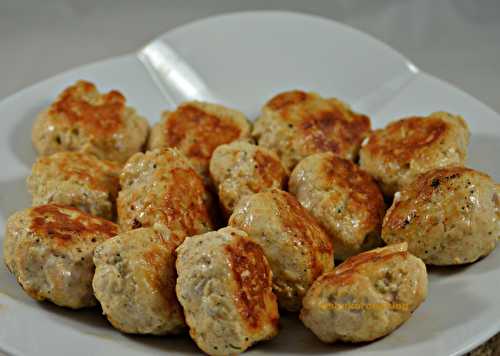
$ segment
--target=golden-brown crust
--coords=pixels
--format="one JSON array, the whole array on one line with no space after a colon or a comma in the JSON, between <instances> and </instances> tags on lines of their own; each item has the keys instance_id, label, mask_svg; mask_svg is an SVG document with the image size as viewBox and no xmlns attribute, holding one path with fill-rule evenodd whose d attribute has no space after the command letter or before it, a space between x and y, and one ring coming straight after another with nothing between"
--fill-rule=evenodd
<instances>
[{"instance_id":1,"label":"golden-brown crust","mask_svg":"<svg viewBox=\"0 0 500 356\"><path fill-rule=\"evenodd\" d=\"M22 210L12 215L7 222L4 244L4 256L5 262L20 284L30 296L38 300L48 300L60 306L75 308L90 307L96 304L92 288L92 279L94 272L94 266L92 259L95 248L115 235L118 229L116 225L106 220L89 215L71 207L55 204L48 204Z\"/></svg>"},{"instance_id":2,"label":"golden-brown crust","mask_svg":"<svg viewBox=\"0 0 500 356\"><path fill-rule=\"evenodd\" d=\"M62 245L77 243L81 239L88 239L95 240L95 234L111 237L115 236L118 232L118 226L109 221L86 214L75 208L54 204L48 204L35 207L30 210L30 216L32 220L30 228L37 236L49 238L57 244Z\"/></svg>"},{"instance_id":3,"label":"golden-brown crust","mask_svg":"<svg viewBox=\"0 0 500 356\"><path fill-rule=\"evenodd\" d=\"M211 230L214 226L214 214L211 197L202 179L189 164L186 158L174 149L157 149L144 154L140 153L132 157L122 171L120 178L122 187L117 200L118 220L121 227L125 230L153 226L156 222L167 226L177 238L183 239L187 236L199 234Z\"/></svg>"},{"instance_id":4,"label":"golden-brown crust","mask_svg":"<svg viewBox=\"0 0 500 356\"><path fill-rule=\"evenodd\" d=\"M249 135L249 125L244 117L241 113L213 104L208 104L196 102L188 102L179 106L176 111L164 113L163 139L165 147L170 147L177 148L191 160L199 173L203 174L207 173L210 159L214 150L220 145L229 143ZM153 148L159 147L155 143Z\"/></svg>"},{"instance_id":5,"label":"golden-brown crust","mask_svg":"<svg viewBox=\"0 0 500 356\"><path fill-rule=\"evenodd\" d=\"M375 130L364 143L360 152L360 166L376 178L385 194L390 196L412 181L416 176L431 169L454 165L463 165L466 159L469 136L467 125L462 117L443 112L437 112L425 117L409 117L392 122L383 129Z\"/></svg>"},{"instance_id":6,"label":"golden-brown crust","mask_svg":"<svg viewBox=\"0 0 500 356\"><path fill-rule=\"evenodd\" d=\"M311 146L311 150L316 152L325 151L329 151L342 156L346 156L351 147L359 145L370 129L370 124L368 116L351 113L351 115L347 115L338 108L333 105L329 110L312 113L304 112L302 121L299 126L299 130L306 139L306 144Z\"/></svg>"},{"instance_id":7,"label":"golden-brown crust","mask_svg":"<svg viewBox=\"0 0 500 356\"><path fill-rule=\"evenodd\" d=\"M354 211L362 208L368 212L363 224L371 226L377 226L376 231L380 232L382 221L385 211L385 203L382 195L373 177L371 176L352 162L333 155L329 155L328 160L324 162L325 179L325 183L334 181L348 192L348 196L350 208Z\"/></svg>"},{"instance_id":8,"label":"golden-brown crust","mask_svg":"<svg viewBox=\"0 0 500 356\"><path fill-rule=\"evenodd\" d=\"M225 250L228 256L230 263L230 268L237 286L236 304L242 319L250 330L254 329L259 330L266 321L260 320L267 306L269 295L276 297L270 292L271 286L271 271L260 246L247 238L241 237L232 244L225 246ZM275 323L277 323L278 317L276 316Z\"/></svg>"},{"instance_id":9,"label":"golden-brown crust","mask_svg":"<svg viewBox=\"0 0 500 356\"><path fill-rule=\"evenodd\" d=\"M296 90L279 94L266 103L262 110L262 114L257 122L253 133L260 145L275 150L284 162L288 169L292 169L302 158L315 153L329 151L348 159L355 159L362 141L371 131L370 119L365 115L354 112L343 102L335 98L325 99L316 94Z\"/></svg>"},{"instance_id":10,"label":"golden-brown crust","mask_svg":"<svg viewBox=\"0 0 500 356\"><path fill-rule=\"evenodd\" d=\"M488 175L462 166L450 166L443 168L434 169L422 174L396 194L392 205L384 219L382 231L382 238L387 243L407 242L409 251L413 254L423 259L426 264L447 265L470 263L475 261L480 257L488 255L495 247L497 238L500 234L497 218L498 206L495 202L496 193L495 184Z\"/></svg>"},{"instance_id":11,"label":"golden-brown crust","mask_svg":"<svg viewBox=\"0 0 500 356\"><path fill-rule=\"evenodd\" d=\"M335 99L326 100L318 98L316 95L297 91L289 93L283 93L279 95L281 104L280 110L282 117L286 122L295 123L300 134L305 138L305 142L311 152L316 152L329 151L339 155L345 157L352 146L359 146L361 142L370 130L370 119L365 115L355 113L349 109L342 103ZM319 100L325 100L323 105L314 103ZM276 107L276 103L272 103L275 98L271 100L271 107ZM282 104L286 101L286 105Z\"/></svg>"},{"instance_id":12,"label":"golden-brown crust","mask_svg":"<svg viewBox=\"0 0 500 356\"><path fill-rule=\"evenodd\" d=\"M299 104L307 100L308 94L302 91L298 90L295 90L287 92L281 93L275 96L267 102L266 106L273 110L277 111L284 110L288 107Z\"/></svg>"},{"instance_id":13,"label":"golden-brown crust","mask_svg":"<svg viewBox=\"0 0 500 356\"><path fill-rule=\"evenodd\" d=\"M170 114L165 127L167 142L169 147L178 147L186 137L189 132L196 132L195 136L199 137L199 141L192 143L187 149L187 156L202 160L208 161L214 149L219 145L230 142L238 138L241 132L240 128L228 120L224 120L218 116L212 115L192 105L185 105L180 107L174 112Z\"/></svg>"},{"instance_id":14,"label":"golden-brown crust","mask_svg":"<svg viewBox=\"0 0 500 356\"><path fill-rule=\"evenodd\" d=\"M122 118L125 107L125 97L119 92L115 90L100 96L99 100L93 102L85 98L85 96L92 95L98 95L95 85L86 81L80 80L74 85L68 88L62 92L57 100L49 109L49 115L56 115L67 122L72 126L76 124L92 135L108 137L120 129L123 125Z\"/></svg>"},{"instance_id":15,"label":"golden-brown crust","mask_svg":"<svg viewBox=\"0 0 500 356\"><path fill-rule=\"evenodd\" d=\"M384 227L388 229L398 229L403 228L410 223L413 213L401 215L396 213L399 208L410 204L415 207L421 206L430 201L435 194L445 187L448 191L452 188L447 185L454 179L462 177L463 174L472 173L483 176L489 180L489 175L461 166L455 166L432 170L421 175L411 184L411 199L403 201L398 199L394 200L391 212L384 221ZM409 188L404 191L410 193Z\"/></svg>"},{"instance_id":16,"label":"golden-brown crust","mask_svg":"<svg viewBox=\"0 0 500 356\"><path fill-rule=\"evenodd\" d=\"M295 168L291 175L288 186L290 191L318 222L330 237L335 248L335 258L341 260L358 253L381 245L380 232L385 209L385 203L381 191L372 177L351 161L339 157L330 152L324 152L312 155L302 160Z\"/></svg>"},{"instance_id":17,"label":"golden-brown crust","mask_svg":"<svg viewBox=\"0 0 500 356\"><path fill-rule=\"evenodd\" d=\"M292 244L299 246L308 246L305 250L309 251L310 256L311 280L314 280L322 274L325 270L324 265L319 259L321 255L333 255L333 247L330 243L327 235L312 216L309 213L291 194L274 188L270 193L276 205L282 220L283 226L287 231L291 232L290 236L293 236Z\"/></svg>"},{"instance_id":18,"label":"golden-brown crust","mask_svg":"<svg viewBox=\"0 0 500 356\"><path fill-rule=\"evenodd\" d=\"M410 117L390 123L385 129L376 131L370 138L366 145L366 149L370 154L382 157L385 161L405 162L409 161L419 150L441 140L446 135L449 130L449 126L439 118Z\"/></svg>"},{"instance_id":19,"label":"golden-brown crust","mask_svg":"<svg viewBox=\"0 0 500 356\"><path fill-rule=\"evenodd\" d=\"M281 307L287 310L296 311L300 308L302 299L309 287L317 277L333 268L333 249L329 237L320 226L300 204L296 199L287 192L276 189L250 195L241 199L230 218L228 225L246 231L250 238L261 246L273 272L273 287Z\"/></svg>"},{"instance_id":20,"label":"golden-brown crust","mask_svg":"<svg viewBox=\"0 0 500 356\"><path fill-rule=\"evenodd\" d=\"M171 172L173 184L170 184L164 197L164 204L161 210L167 227L178 225L188 236L194 235L200 232L192 223L196 220L201 220L210 223L212 213L209 206L204 198L207 194L205 188L201 179L193 169L173 168ZM185 192L190 192L189 197Z\"/></svg>"},{"instance_id":21,"label":"golden-brown crust","mask_svg":"<svg viewBox=\"0 0 500 356\"><path fill-rule=\"evenodd\" d=\"M265 153L261 150L257 150L255 153L254 158L256 162L256 169L260 178L261 178L265 188L272 186L274 182L281 182L281 186L284 186L287 178L287 173L283 166L277 157L271 156ZM256 192L259 190L253 190Z\"/></svg>"},{"instance_id":22,"label":"golden-brown crust","mask_svg":"<svg viewBox=\"0 0 500 356\"><path fill-rule=\"evenodd\" d=\"M141 150L147 138L148 130L148 123L144 118L137 114L133 108L126 106L125 97L119 92L114 90L107 93L100 93L92 83L84 81L79 81L65 89L51 105L39 113L32 129L32 143L40 155L48 155L64 151L77 151L94 155L101 159L111 160L123 163L133 154Z\"/></svg>"},{"instance_id":23,"label":"golden-brown crust","mask_svg":"<svg viewBox=\"0 0 500 356\"><path fill-rule=\"evenodd\" d=\"M272 272L261 248L249 239L246 232L230 227L200 235L187 237L177 249L176 267L178 275L176 286L176 294L184 310L191 337L204 352L213 355L232 355L242 352L256 342L271 338L279 332L277 325L279 316L276 298L272 291Z\"/></svg>"},{"instance_id":24,"label":"golden-brown crust","mask_svg":"<svg viewBox=\"0 0 500 356\"><path fill-rule=\"evenodd\" d=\"M143 253L144 260L147 266L144 270L145 272L145 276L152 288L160 293L162 297L163 305L166 310L173 311L182 310L175 293L175 283L176 279L175 264L175 257L172 257L178 244L175 239L165 238L162 234L155 230L154 232L157 236L159 241L161 241L161 245L153 244L148 250ZM171 270L175 272L172 278L164 278L164 274ZM167 266L165 261L171 262Z\"/></svg>"}]
</instances>

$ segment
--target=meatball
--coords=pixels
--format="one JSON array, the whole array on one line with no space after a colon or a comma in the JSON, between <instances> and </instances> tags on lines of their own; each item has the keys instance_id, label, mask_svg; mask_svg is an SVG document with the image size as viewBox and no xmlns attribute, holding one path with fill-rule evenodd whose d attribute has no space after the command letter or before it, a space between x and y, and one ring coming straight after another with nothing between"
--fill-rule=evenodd
<instances>
[{"instance_id":1,"label":"meatball","mask_svg":"<svg viewBox=\"0 0 500 356\"><path fill-rule=\"evenodd\" d=\"M302 299L310 285L322 274L333 268L333 250L328 236L319 225L291 194L276 189L270 191L259 193L242 198L229 219L229 225L242 230L248 234L250 238L261 246L271 267L273 274L273 289L277 296L280 307L290 311L298 311L301 306Z\"/></svg>"},{"instance_id":2,"label":"meatball","mask_svg":"<svg viewBox=\"0 0 500 356\"><path fill-rule=\"evenodd\" d=\"M344 158L353 160L357 158L360 145L363 140L370 132L370 119L366 116L353 112L348 105L335 98L325 99L314 93L308 93L301 91L288 91L275 96L263 106L261 115L257 120L254 126L253 134L259 145L274 150L287 168L291 170L299 161L311 154L330 151Z\"/></svg>"},{"instance_id":3,"label":"meatball","mask_svg":"<svg viewBox=\"0 0 500 356\"><path fill-rule=\"evenodd\" d=\"M210 164L210 175L214 183L219 196L219 200L226 215L230 215L239 199L244 196L274 188L284 189L288 175L287 171L275 153L264 148L245 142L235 142L233 143L219 146L214 152Z\"/></svg>"},{"instance_id":4,"label":"meatball","mask_svg":"<svg viewBox=\"0 0 500 356\"><path fill-rule=\"evenodd\" d=\"M8 268L15 276L28 295L37 300L48 300L58 305L75 309L92 306L96 304L92 288L92 280L94 273L94 265L92 259L95 247L100 243L117 234L118 228L114 223L84 213L74 208L55 204L49 204L26 209L12 215L7 222L4 244L4 259Z\"/></svg>"},{"instance_id":5,"label":"meatball","mask_svg":"<svg viewBox=\"0 0 500 356\"><path fill-rule=\"evenodd\" d=\"M360 152L360 166L374 177L379 183L384 194L390 196L410 182L418 175L432 169L453 165L463 165L466 159L466 152L470 134L466 123L462 117L453 115L443 112L436 112L427 117L410 117L393 122L384 128L374 131L362 145Z\"/></svg>"},{"instance_id":6,"label":"meatball","mask_svg":"<svg viewBox=\"0 0 500 356\"><path fill-rule=\"evenodd\" d=\"M272 338L277 334L279 317L276 298L272 291L272 273L260 246L250 240L244 232L233 228L227 227L219 230L187 238L177 250L178 257L176 263L178 276L176 290L179 301L183 308L192 338L203 351L211 355L233 355L244 351L255 342Z\"/></svg>"},{"instance_id":7,"label":"meatball","mask_svg":"<svg viewBox=\"0 0 500 356\"><path fill-rule=\"evenodd\" d=\"M336 341L353 342L365 342L374 340L390 333L411 317L411 313L423 302L427 295L427 273L424 263L418 258L407 252L405 243L376 249L351 257L332 271L323 275L316 280L305 296L300 318L309 329L323 342L331 343Z\"/></svg>"},{"instance_id":8,"label":"meatball","mask_svg":"<svg viewBox=\"0 0 500 356\"><path fill-rule=\"evenodd\" d=\"M150 149L170 147L176 148L188 158L197 172L204 177L208 177L209 162L213 152L219 145L226 144L241 139L246 140L250 139L250 124L243 113L220 105L195 101L191 101L180 105L174 112L164 112L161 121L152 128L148 145Z\"/></svg>"},{"instance_id":9,"label":"meatball","mask_svg":"<svg viewBox=\"0 0 500 356\"><path fill-rule=\"evenodd\" d=\"M306 158L297 165L292 173L289 183L290 192L294 194L300 202L322 226L329 235L335 248L335 258L340 260L381 245L380 233L385 210L385 205L383 197L374 179L351 161L340 158L330 152L314 154Z\"/></svg>"},{"instance_id":10,"label":"meatball","mask_svg":"<svg viewBox=\"0 0 500 356\"><path fill-rule=\"evenodd\" d=\"M153 227L137 229L122 233L106 241L97 247L94 254L94 261L96 268L93 283L94 292L102 307L103 312L114 327L125 333L156 334L157 335L180 332L185 325L182 309L175 296L175 287L177 275L175 268L175 250L178 245L171 235L161 224Z\"/></svg>"},{"instance_id":11,"label":"meatball","mask_svg":"<svg viewBox=\"0 0 500 356\"><path fill-rule=\"evenodd\" d=\"M159 222L169 228L174 235L181 239L187 236L200 234L214 229L213 204L210 194L206 189L202 179L191 167L187 159L175 149L157 149L143 153L136 153L125 165L120 176L120 182L122 189L119 193L117 201L118 223L123 231L143 227L149 227Z\"/></svg>"},{"instance_id":12,"label":"meatball","mask_svg":"<svg viewBox=\"0 0 500 356\"><path fill-rule=\"evenodd\" d=\"M146 141L148 132L148 123L144 118L137 114L133 108L126 106L126 99L120 92L114 91L104 94L99 93L94 84L86 81L78 81L60 94L57 100L39 114L33 126L32 135L33 144L40 155L48 155L63 151L78 151L96 156L102 159L124 162L133 154L141 150Z\"/></svg>"},{"instance_id":13,"label":"meatball","mask_svg":"<svg viewBox=\"0 0 500 356\"><path fill-rule=\"evenodd\" d=\"M432 170L419 176L396 195L393 202L384 219L381 238L388 244L407 242L409 251L423 260L426 264L437 265L454 265L474 262L481 257L487 255L495 248L497 240L500 236L500 201L498 188L488 175L468 168L460 167L449 167Z\"/></svg>"},{"instance_id":14,"label":"meatball","mask_svg":"<svg viewBox=\"0 0 500 356\"><path fill-rule=\"evenodd\" d=\"M101 161L93 156L77 152L60 152L53 155L39 158L32 168L32 174L27 180L29 190L33 198L32 202L34 206L51 203L73 206L89 214L112 220L115 215L115 202L119 188L119 177L121 166L111 161Z\"/></svg>"}]
</instances>

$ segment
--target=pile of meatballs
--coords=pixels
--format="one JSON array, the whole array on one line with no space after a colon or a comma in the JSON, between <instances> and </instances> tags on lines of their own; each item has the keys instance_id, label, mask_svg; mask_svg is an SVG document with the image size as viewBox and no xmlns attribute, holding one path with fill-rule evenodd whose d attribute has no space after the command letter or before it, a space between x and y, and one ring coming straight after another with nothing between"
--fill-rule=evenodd
<instances>
[{"instance_id":1,"label":"pile of meatballs","mask_svg":"<svg viewBox=\"0 0 500 356\"><path fill-rule=\"evenodd\" d=\"M39 156L26 183L34 206L12 214L7 223L3 249L6 265L29 296L74 309L99 305L113 327L125 333L164 335L187 331L201 350L210 355L230 355L242 352L254 343L274 337L279 332L279 312L297 312L304 325L324 342L367 342L386 336L407 320L427 296L428 283L426 265L456 265L474 262L493 251L500 233L500 187L486 174L464 167L470 133L463 118L443 112L400 119L382 129L372 130L369 117L355 112L344 102L301 91L281 92L266 103L253 126L243 113L216 104L193 101L181 104L175 111L163 112L161 120L150 129L146 120L128 105L121 92L100 93L91 82L80 81L66 89L36 118L31 137Z\"/></svg>"}]
</instances>

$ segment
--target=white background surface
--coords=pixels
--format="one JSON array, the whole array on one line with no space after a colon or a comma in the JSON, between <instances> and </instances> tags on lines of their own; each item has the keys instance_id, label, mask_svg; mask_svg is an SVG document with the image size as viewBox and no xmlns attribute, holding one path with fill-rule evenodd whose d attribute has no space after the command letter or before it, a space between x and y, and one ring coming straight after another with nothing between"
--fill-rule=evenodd
<instances>
[{"instance_id":1,"label":"white background surface","mask_svg":"<svg viewBox=\"0 0 500 356\"><path fill-rule=\"evenodd\" d=\"M500 113L500 1L496 0L306 0L277 1L269 0L246 1L228 0L174 0L168 1L130 0L120 1L98 0L0 0L0 99L40 80L74 67L97 60L134 51L154 37L178 25L203 17L219 13L255 9L285 9L317 14L342 22L369 33L385 42L408 57L422 70L448 81L468 92Z\"/></svg>"}]
</instances>

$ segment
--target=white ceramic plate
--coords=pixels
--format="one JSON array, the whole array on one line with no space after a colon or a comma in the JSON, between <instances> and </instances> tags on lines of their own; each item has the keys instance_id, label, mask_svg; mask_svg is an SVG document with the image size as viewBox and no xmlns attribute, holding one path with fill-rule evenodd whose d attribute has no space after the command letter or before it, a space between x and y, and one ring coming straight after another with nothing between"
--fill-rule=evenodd
<instances>
[{"instance_id":1,"label":"white ceramic plate","mask_svg":"<svg viewBox=\"0 0 500 356\"><path fill-rule=\"evenodd\" d=\"M403 116L445 110L462 115L467 119L472 132L469 166L489 172L498 182L500 175L500 116L472 97L449 85L420 71L405 58L384 44L364 34L340 24L317 17L284 12L253 12L219 16L196 22L171 31L149 44L137 53L93 64L67 72L26 89L0 102L0 157L3 168L0 172L0 227L3 232L6 218L13 212L29 206L30 202L24 181L36 156L30 144L31 126L37 112L49 104L62 89L81 78L96 82L101 90L116 88L124 92L130 103L152 122L158 121L160 111L173 108L182 101L195 98L219 102L242 110L253 119L265 101L279 91L297 88L316 91L325 96L336 96L350 103L357 110L369 114L375 127L383 126L389 121ZM389 353L409 355L458 355L475 347L500 330L500 308L497 303L500 292L500 253L498 249L488 257L470 266L431 270L429 297L411 319L389 336L373 343L356 346L322 344L292 316L282 316L282 329L278 337L251 349L251 353L316 354L346 354L385 355ZM188 337L135 337L123 335L111 328L97 310L69 311L44 303L38 303L28 298L2 264L0 271L0 350L13 355L83 355L197 353L197 349Z\"/></svg>"}]
</instances>

